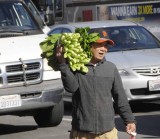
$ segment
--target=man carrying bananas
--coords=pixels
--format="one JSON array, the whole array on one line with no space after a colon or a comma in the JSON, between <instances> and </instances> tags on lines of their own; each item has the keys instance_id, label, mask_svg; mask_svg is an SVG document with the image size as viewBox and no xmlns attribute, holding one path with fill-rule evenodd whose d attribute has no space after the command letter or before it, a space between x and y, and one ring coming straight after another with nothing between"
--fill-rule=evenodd
<instances>
[{"instance_id":1,"label":"man carrying bananas","mask_svg":"<svg viewBox=\"0 0 160 139\"><path fill-rule=\"evenodd\" d=\"M112 47L115 43L111 40L106 38L108 34L104 31L99 32L101 37L94 42L90 44L90 50L92 54L92 58L88 64L86 64L89 72L85 73L78 71L72 71L68 64L67 60L64 57L63 51L63 47L59 46L56 51L56 57L59 62L59 67L61 72L61 76L64 87L66 91L72 93L72 102L73 106L72 117L72 127L70 135L70 139L118 139L118 136L114 118L114 113L115 115L113 104L113 99L115 104L118 109L119 114L123 120L126 127L126 131L129 135L136 131L135 117L132 112L125 94L121 79L117 69L115 65L104 58L111 44Z\"/></svg>"}]
</instances>

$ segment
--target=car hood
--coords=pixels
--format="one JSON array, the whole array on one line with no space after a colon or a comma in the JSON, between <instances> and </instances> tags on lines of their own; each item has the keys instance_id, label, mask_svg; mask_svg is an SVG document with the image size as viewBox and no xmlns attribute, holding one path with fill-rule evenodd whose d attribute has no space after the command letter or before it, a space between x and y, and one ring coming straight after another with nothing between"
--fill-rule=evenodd
<instances>
[{"instance_id":1,"label":"car hood","mask_svg":"<svg viewBox=\"0 0 160 139\"><path fill-rule=\"evenodd\" d=\"M107 60L112 62L116 65L118 69L122 69L138 67L142 67L151 66L160 65L160 49L146 49L144 50L135 50L129 51L113 52L109 52L106 54L106 58Z\"/></svg>"},{"instance_id":2,"label":"car hood","mask_svg":"<svg viewBox=\"0 0 160 139\"><path fill-rule=\"evenodd\" d=\"M2 38L0 40L0 63L16 61L19 61L20 57L23 60L25 60L41 58L40 53L41 55L41 50L39 44L40 42L44 40L46 36L43 34L39 35L35 35L27 36L18 37Z\"/></svg>"}]
</instances>

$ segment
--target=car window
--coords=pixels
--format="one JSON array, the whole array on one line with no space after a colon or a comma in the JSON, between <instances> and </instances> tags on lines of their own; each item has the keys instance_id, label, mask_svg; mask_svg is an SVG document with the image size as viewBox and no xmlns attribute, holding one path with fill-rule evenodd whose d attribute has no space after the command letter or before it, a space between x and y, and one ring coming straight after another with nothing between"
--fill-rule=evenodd
<instances>
[{"instance_id":1,"label":"car window","mask_svg":"<svg viewBox=\"0 0 160 139\"><path fill-rule=\"evenodd\" d=\"M63 33L71 33L72 31L66 28L63 28L62 34Z\"/></svg>"},{"instance_id":2,"label":"car window","mask_svg":"<svg viewBox=\"0 0 160 139\"><path fill-rule=\"evenodd\" d=\"M28 13L22 4L17 2L12 2L14 3L8 2L2 2L4 3L0 3L0 27L19 27L25 29L36 29L37 26L36 26L34 22L31 18L29 14L28 16Z\"/></svg>"},{"instance_id":3,"label":"car window","mask_svg":"<svg viewBox=\"0 0 160 139\"><path fill-rule=\"evenodd\" d=\"M57 28L52 30L47 34L49 35L56 34L60 34L62 32L62 28Z\"/></svg>"},{"instance_id":4,"label":"car window","mask_svg":"<svg viewBox=\"0 0 160 139\"><path fill-rule=\"evenodd\" d=\"M160 46L160 42L148 31L144 28L140 26L129 26L125 27L117 27L101 28L107 32L109 38L113 40L115 42L115 46L110 48L109 51L133 50L142 49L159 48ZM95 28L94 30L91 31L95 31Z\"/></svg>"},{"instance_id":5,"label":"car window","mask_svg":"<svg viewBox=\"0 0 160 139\"><path fill-rule=\"evenodd\" d=\"M54 34L67 33L71 33L72 31L70 29L62 27L58 27L60 28L56 28L52 30L47 34L49 35Z\"/></svg>"}]
</instances>

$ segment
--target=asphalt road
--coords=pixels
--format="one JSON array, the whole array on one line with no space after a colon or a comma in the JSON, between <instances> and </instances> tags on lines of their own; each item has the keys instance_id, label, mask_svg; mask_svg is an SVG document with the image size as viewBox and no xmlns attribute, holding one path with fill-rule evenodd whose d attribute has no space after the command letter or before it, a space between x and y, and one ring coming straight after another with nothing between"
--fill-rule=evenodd
<instances>
[{"instance_id":1,"label":"asphalt road","mask_svg":"<svg viewBox=\"0 0 160 139\"><path fill-rule=\"evenodd\" d=\"M70 127L71 119L71 106L69 105L65 105L65 112L64 117L62 122L59 126L55 127L43 128L38 128L33 118L29 116L25 117L11 116L0 116L0 139L69 139L69 134L68 130L70 130L71 126ZM137 135L136 139L160 139L160 100L159 102L149 103L142 103L134 105L132 103L132 109L136 117L137 121ZM125 128L121 119L117 114L116 116L115 116L117 129L119 130L119 139L130 139L129 134L128 136L125 132Z\"/></svg>"}]
</instances>

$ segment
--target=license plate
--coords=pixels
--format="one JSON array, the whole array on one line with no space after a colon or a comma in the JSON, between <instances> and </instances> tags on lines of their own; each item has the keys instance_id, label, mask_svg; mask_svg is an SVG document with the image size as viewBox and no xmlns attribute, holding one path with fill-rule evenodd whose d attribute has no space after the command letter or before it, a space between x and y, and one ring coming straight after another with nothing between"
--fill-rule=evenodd
<instances>
[{"instance_id":1,"label":"license plate","mask_svg":"<svg viewBox=\"0 0 160 139\"><path fill-rule=\"evenodd\" d=\"M21 100L20 95L8 95L6 96L0 96L0 109L4 109L8 108L17 107L21 106Z\"/></svg>"},{"instance_id":2,"label":"license plate","mask_svg":"<svg viewBox=\"0 0 160 139\"><path fill-rule=\"evenodd\" d=\"M153 80L149 81L149 91L155 91L160 90L160 80Z\"/></svg>"}]
</instances>

